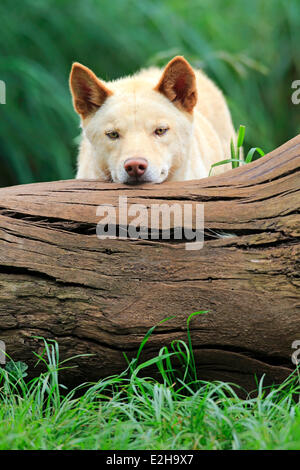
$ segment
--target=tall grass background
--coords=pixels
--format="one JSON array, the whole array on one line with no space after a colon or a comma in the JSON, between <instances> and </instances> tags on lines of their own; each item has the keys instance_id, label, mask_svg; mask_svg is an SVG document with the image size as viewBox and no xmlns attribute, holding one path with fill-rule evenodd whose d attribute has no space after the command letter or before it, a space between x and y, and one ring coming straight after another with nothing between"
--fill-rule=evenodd
<instances>
[{"instance_id":1,"label":"tall grass background","mask_svg":"<svg viewBox=\"0 0 300 470\"><path fill-rule=\"evenodd\" d=\"M148 65L163 65L176 54L182 54L195 66L201 67L216 81L227 97L236 127L242 124L247 126L246 147L261 146L268 152L300 132L299 108L291 102L291 83L300 77L300 0L254 0L247 2L240 0L164 0L83 0L2 0L0 4L1 32L0 79L6 81L6 105L0 105L0 186L24 183L73 178L74 174L79 130L79 121L73 110L68 87L68 75L73 61L80 61L94 70L96 74L106 80L128 74Z\"/></svg>"}]
</instances>

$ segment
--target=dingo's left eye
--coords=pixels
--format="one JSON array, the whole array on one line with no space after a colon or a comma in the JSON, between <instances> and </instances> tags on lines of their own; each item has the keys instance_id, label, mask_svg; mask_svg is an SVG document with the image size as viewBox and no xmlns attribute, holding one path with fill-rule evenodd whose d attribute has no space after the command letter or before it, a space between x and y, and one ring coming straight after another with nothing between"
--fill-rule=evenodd
<instances>
[{"instance_id":1,"label":"dingo's left eye","mask_svg":"<svg viewBox=\"0 0 300 470\"><path fill-rule=\"evenodd\" d=\"M168 128L166 128L160 127L156 129L154 133L159 136L161 136L165 134L168 130Z\"/></svg>"},{"instance_id":2,"label":"dingo's left eye","mask_svg":"<svg viewBox=\"0 0 300 470\"><path fill-rule=\"evenodd\" d=\"M110 131L105 133L107 137L108 136L110 139L114 140L118 139L120 136L118 132L116 131Z\"/></svg>"}]
</instances>

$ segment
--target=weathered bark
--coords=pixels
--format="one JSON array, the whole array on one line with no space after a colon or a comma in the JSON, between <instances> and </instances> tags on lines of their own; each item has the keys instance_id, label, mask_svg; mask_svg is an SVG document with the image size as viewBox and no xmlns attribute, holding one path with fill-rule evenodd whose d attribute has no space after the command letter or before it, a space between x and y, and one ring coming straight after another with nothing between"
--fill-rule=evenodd
<instances>
[{"instance_id":1,"label":"weathered bark","mask_svg":"<svg viewBox=\"0 0 300 470\"><path fill-rule=\"evenodd\" d=\"M96 181L74 180L16 186L0 189L0 339L5 341L8 354L16 360L23 360L31 366L37 361L31 351L39 351L42 343L33 336L57 339L62 358L89 352L95 355L73 360L80 367L64 371L63 378L64 383L77 383L98 378L122 371L126 367L122 351L133 357L149 328L170 316L174 316L155 330L145 348L144 358L153 356L158 349L176 339L186 339L186 318L193 311L210 310L207 314L194 317L190 325L199 377L203 379L229 380L250 389L255 387L255 376L266 374L265 384L282 381L294 368L291 358L293 340L300 340L299 294L299 189L300 135L262 159L222 175L201 180L134 187ZM98 240L94 229L101 218L95 214L97 206L104 203L117 207L119 195L128 195L128 204L179 203L204 203L206 237L203 250L187 251L182 240L148 240L114 239ZM214 239L214 232L228 233L236 236Z\"/></svg>"}]
</instances>

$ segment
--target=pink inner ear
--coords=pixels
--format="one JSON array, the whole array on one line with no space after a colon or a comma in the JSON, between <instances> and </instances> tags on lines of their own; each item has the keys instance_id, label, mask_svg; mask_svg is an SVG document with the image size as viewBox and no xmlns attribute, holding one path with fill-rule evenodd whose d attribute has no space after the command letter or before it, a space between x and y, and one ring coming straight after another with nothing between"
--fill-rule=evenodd
<instances>
[{"instance_id":1,"label":"pink inner ear","mask_svg":"<svg viewBox=\"0 0 300 470\"><path fill-rule=\"evenodd\" d=\"M186 86L186 79L185 75L182 75L177 78L174 88L176 93L177 99L180 99L184 97Z\"/></svg>"}]
</instances>

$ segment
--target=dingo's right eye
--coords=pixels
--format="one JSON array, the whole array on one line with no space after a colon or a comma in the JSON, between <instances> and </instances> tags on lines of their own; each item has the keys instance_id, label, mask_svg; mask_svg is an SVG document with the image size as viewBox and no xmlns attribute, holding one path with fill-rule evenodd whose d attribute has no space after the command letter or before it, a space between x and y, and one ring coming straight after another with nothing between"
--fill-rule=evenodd
<instances>
[{"instance_id":1,"label":"dingo's right eye","mask_svg":"<svg viewBox=\"0 0 300 470\"><path fill-rule=\"evenodd\" d=\"M167 127L158 127L160 128L155 128L157 129L153 132L158 136L161 136L165 134L166 134L166 132L170 129Z\"/></svg>"},{"instance_id":2,"label":"dingo's right eye","mask_svg":"<svg viewBox=\"0 0 300 470\"><path fill-rule=\"evenodd\" d=\"M120 136L118 132L116 131L109 131L105 133L107 137L108 136L110 139L114 140L118 139Z\"/></svg>"}]
</instances>

